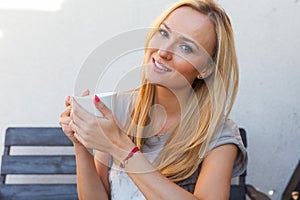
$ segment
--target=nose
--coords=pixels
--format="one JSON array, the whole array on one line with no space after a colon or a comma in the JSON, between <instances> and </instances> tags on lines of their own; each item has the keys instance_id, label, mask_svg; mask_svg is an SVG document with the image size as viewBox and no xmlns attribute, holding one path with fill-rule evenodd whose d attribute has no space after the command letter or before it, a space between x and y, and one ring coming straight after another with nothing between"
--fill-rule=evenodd
<instances>
[{"instance_id":1,"label":"nose","mask_svg":"<svg viewBox=\"0 0 300 200\"><path fill-rule=\"evenodd\" d=\"M163 59L170 60L172 59L172 53L170 51L163 49L159 49L158 51L158 55Z\"/></svg>"},{"instance_id":2,"label":"nose","mask_svg":"<svg viewBox=\"0 0 300 200\"><path fill-rule=\"evenodd\" d=\"M164 44L166 45L162 45L158 50L158 54L162 59L171 60L173 56L173 52L172 54L171 48L172 44Z\"/></svg>"}]
</instances>

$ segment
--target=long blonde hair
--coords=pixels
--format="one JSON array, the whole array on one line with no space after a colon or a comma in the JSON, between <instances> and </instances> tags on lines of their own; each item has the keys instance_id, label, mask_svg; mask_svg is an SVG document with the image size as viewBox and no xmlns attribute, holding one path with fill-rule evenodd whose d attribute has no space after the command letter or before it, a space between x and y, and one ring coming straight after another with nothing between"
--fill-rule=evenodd
<instances>
[{"instance_id":1,"label":"long blonde hair","mask_svg":"<svg viewBox=\"0 0 300 200\"><path fill-rule=\"evenodd\" d=\"M172 181L177 182L185 179L192 175L197 169L203 158L206 154L208 145L214 135L227 118L232 108L237 91L238 83L238 67L231 23L224 10L217 5L214 1L208 0L182 0L172 6L160 15L151 26L155 28L149 34L146 41L146 49L151 39L162 22L176 9L183 6L188 6L209 17L214 26L217 40L214 53L212 57L215 68L213 74L204 80L198 80L193 83L193 87L196 98L192 98L190 103L183 115L180 123L168 138L163 149L156 160L155 164L158 170ZM154 103L155 90L155 86L151 84L143 76L143 84L139 90L134 107L132 115L132 121L128 123L127 130L128 135L138 147L142 148L144 140L142 136L144 127L149 123L149 113L150 109Z\"/></svg>"}]
</instances>

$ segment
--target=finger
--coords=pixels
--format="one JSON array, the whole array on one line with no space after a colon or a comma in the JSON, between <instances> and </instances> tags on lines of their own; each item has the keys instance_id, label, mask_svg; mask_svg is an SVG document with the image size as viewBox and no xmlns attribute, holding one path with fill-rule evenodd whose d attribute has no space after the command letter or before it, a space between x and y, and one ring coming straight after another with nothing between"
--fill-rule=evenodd
<instances>
[{"instance_id":1,"label":"finger","mask_svg":"<svg viewBox=\"0 0 300 200\"><path fill-rule=\"evenodd\" d=\"M79 104L77 102L75 99L76 98L73 98L72 103L72 107L71 118L76 118L77 121L78 119L78 117L81 121L86 122L84 121L89 121L91 117L91 114L87 111Z\"/></svg>"},{"instance_id":2,"label":"finger","mask_svg":"<svg viewBox=\"0 0 300 200\"><path fill-rule=\"evenodd\" d=\"M108 119L112 119L113 117L111 110L103 103L97 95L95 95L94 98L94 103L96 108L102 113L104 117Z\"/></svg>"},{"instance_id":3,"label":"finger","mask_svg":"<svg viewBox=\"0 0 300 200\"><path fill-rule=\"evenodd\" d=\"M63 123L62 128L65 134L70 135L68 134L73 134L74 132L73 131L69 126L69 125L64 124Z\"/></svg>"},{"instance_id":4,"label":"finger","mask_svg":"<svg viewBox=\"0 0 300 200\"><path fill-rule=\"evenodd\" d=\"M72 119L68 125L73 132L76 132L77 128L73 120Z\"/></svg>"},{"instance_id":5,"label":"finger","mask_svg":"<svg viewBox=\"0 0 300 200\"><path fill-rule=\"evenodd\" d=\"M73 131L68 125L62 125L62 129L65 134L69 137L69 136L73 135L74 132Z\"/></svg>"},{"instance_id":6,"label":"finger","mask_svg":"<svg viewBox=\"0 0 300 200\"><path fill-rule=\"evenodd\" d=\"M73 115L71 118L71 122L76 125L77 129L78 127L82 129L83 128L85 127L83 127L86 123L82 118L81 119L78 115L74 114Z\"/></svg>"},{"instance_id":7,"label":"finger","mask_svg":"<svg viewBox=\"0 0 300 200\"><path fill-rule=\"evenodd\" d=\"M88 89L82 93L82 96L88 96L90 94L90 90Z\"/></svg>"},{"instance_id":8,"label":"finger","mask_svg":"<svg viewBox=\"0 0 300 200\"><path fill-rule=\"evenodd\" d=\"M81 135L81 139L83 137L83 133L84 133L81 127L78 123L73 120L71 120L69 124L70 129L74 132L75 132L80 135Z\"/></svg>"},{"instance_id":9,"label":"finger","mask_svg":"<svg viewBox=\"0 0 300 200\"><path fill-rule=\"evenodd\" d=\"M67 96L65 100L65 106L69 106L71 103L71 96Z\"/></svg>"},{"instance_id":10,"label":"finger","mask_svg":"<svg viewBox=\"0 0 300 200\"><path fill-rule=\"evenodd\" d=\"M65 126L64 125L63 130L66 135L72 142L77 143L81 143L75 138L74 134L76 133L73 131L72 130L69 126Z\"/></svg>"},{"instance_id":11,"label":"finger","mask_svg":"<svg viewBox=\"0 0 300 200\"><path fill-rule=\"evenodd\" d=\"M71 106L67 106L64 111L60 114L60 118L62 118L69 117L71 112Z\"/></svg>"},{"instance_id":12,"label":"finger","mask_svg":"<svg viewBox=\"0 0 300 200\"><path fill-rule=\"evenodd\" d=\"M59 123L62 127L62 125L67 125L68 126L71 120L71 118L69 117L63 117L65 118L61 118L59 122Z\"/></svg>"},{"instance_id":13,"label":"finger","mask_svg":"<svg viewBox=\"0 0 300 200\"><path fill-rule=\"evenodd\" d=\"M76 131L74 134L74 138L80 143L84 145L84 141L81 137Z\"/></svg>"},{"instance_id":14,"label":"finger","mask_svg":"<svg viewBox=\"0 0 300 200\"><path fill-rule=\"evenodd\" d=\"M76 140L77 140L82 144L84 144L85 140L83 139L81 133L82 135L82 130L76 125L75 125L73 121L71 121L69 126L70 128L73 132L72 136L74 136Z\"/></svg>"},{"instance_id":15,"label":"finger","mask_svg":"<svg viewBox=\"0 0 300 200\"><path fill-rule=\"evenodd\" d=\"M71 104L71 96L67 96L67 98L65 100L65 105L68 106ZM88 96L90 94L90 90L88 89L82 93L82 96Z\"/></svg>"}]
</instances>

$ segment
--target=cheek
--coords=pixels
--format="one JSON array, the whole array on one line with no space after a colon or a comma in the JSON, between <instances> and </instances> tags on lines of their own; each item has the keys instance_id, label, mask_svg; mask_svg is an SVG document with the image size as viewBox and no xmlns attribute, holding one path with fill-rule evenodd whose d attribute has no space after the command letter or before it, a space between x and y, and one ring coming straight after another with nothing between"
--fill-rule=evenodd
<instances>
[{"instance_id":1,"label":"cheek","mask_svg":"<svg viewBox=\"0 0 300 200\"><path fill-rule=\"evenodd\" d=\"M152 61L152 56L151 56L155 51L155 49L151 48L147 48L147 49L144 54L144 63L147 64L151 63Z\"/></svg>"},{"instance_id":2,"label":"cheek","mask_svg":"<svg viewBox=\"0 0 300 200\"><path fill-rule=\"evenodd\" d=\"M181 74L188 82L193 83L193 82L198 74L199 74L198 70L200 69L196 69L190 62L185 61L183 62L179 62L177 63L177 67L175 68L177 72Z\"/></svg>"},{"instance_id":3,"label":"cheek","mask_svg":"<svg viewBox=\"0 0 300 200\"><path fill-rule=\"evenodd\" d=\"M183 73L183 75L190 84L192 84L196 78L199 73L198 71L194 69L194 70L187 71L184 75Z\"/></svg>"}]
</instances>

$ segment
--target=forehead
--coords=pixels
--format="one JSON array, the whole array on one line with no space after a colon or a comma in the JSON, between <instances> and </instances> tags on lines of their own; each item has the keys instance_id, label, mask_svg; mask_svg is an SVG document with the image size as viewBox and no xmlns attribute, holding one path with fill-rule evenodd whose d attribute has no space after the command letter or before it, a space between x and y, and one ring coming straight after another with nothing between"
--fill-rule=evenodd
<instances>
[{"instance_id":1,"label":"forehead","mask_svg":"<svg viewBox=\"0 0 300 200\"><path fill-rule=\"evenodd\" d=\"M171 30L187 36L195 40L199 44L210 54L212 53L215 45L216 36L213 24L207 16L199 12L192 8L187 6L183 6L176 9L163 21Z\"/></svg>"}]
</instances>

